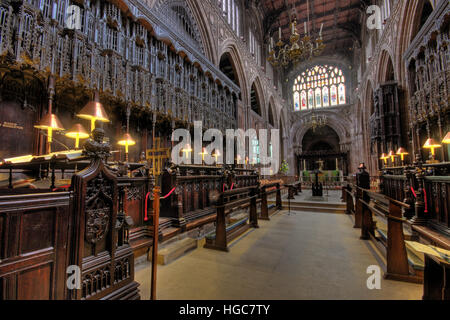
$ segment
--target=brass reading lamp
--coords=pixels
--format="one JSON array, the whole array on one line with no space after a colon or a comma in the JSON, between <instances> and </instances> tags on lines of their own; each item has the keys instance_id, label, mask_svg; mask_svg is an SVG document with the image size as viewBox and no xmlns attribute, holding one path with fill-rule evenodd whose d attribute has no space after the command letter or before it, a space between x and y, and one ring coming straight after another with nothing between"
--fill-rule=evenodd
<instances>
[{"instance_id":1,"label":"brass reading lamp","mask_svg":"<svg viewBox=\"0 0 450 320\"><path fill-rule=\"evenodd\" d=\"M448 146L450 143L450 130L446 135L442 141L442 143L447 145L447 152L448 150Z\"/></svg>"},{"instance_id":2,"label":"brass reading lamp","mask_svg":"<svg viewBox=\"0 0 450 320\"><path fill-rule=\"evenodd\" d=\"M91 121L91 132L94 131L95 127L95 122L97 121L106 122L110 122L109 118L108 118L104 108L102 104L99 102L93 101L89 101L77 115L79 118Z\"/></svg>"},{"instance_id":3,"label":"brass reading lamp","mask_svg":"<svg viewBox=\"0 0 450 320\"><path fill-rule=\"evenodd\" d=\"M446 144L450 144L450 130L446 135L442 141L442 143Z\"/></svg>"},{"instance_id":4,"label":"brass reading lamp","mask_svg":"<svg viewBox=\"0 0 450 320\"><path fill-rule=\"evenodd\" d=\"M202 148L202 152L198 154L202 156L202 164L203 164L205 156L209 154L206 152L206 148L204 147Z\"/></svg>"},{"instance_id":5,"label":"brass reading lamp","mask_svg":"<svg viewBox=\"0 0 450 320\"><path fill-rule=\"evenodd\" d=\"M405 148L401 147L397 150L396 154L401 157L402 165L404 165L404 160L406 155L409 155L408 151Z\"/></svg>"},{"instance_id":6,"label":"brass reading lamp","mask_svg":"<svg viewBox=\"0 0 450 320\"><path fill-rule=\"evenodd\" d=\"M385 167L387 166L387 161L389 158L389 156L384 153L383 152L380 158L380 159L384 161Z\"/></svg>"},{"instance_id":7,"label":"brass reading lamp","mask_svg":"<svg viewBox=\"0 0 450 320\"><path fill-rule=\"evenodd\" d=\"M395 151L391 150L388 155L388 156L391 160L393 168L394 166L395 168L395 158L397 155L393 152Z\"/></svg>"},{"instance_id":8,"label":"brass reading lamp","mask_svg":"<svg viewBox=\"0 0 450 320\"><path fill-rule=\"evenodd\" d=\"M443 146L440 144L432 138L429 138L426 142L423 147L425 149L430 149L432 158L432 161L430 162L435 162L435 149L440 148Z\"/></svg>"},{"instance_id":9,"label":"brass reading lamp","mask_svg":"<svg viewBox=\"0 0 450 320\"><path fill-rule=\"evenodd\" d=\"M136 141L133 139L129 133L125 133L121 140L117 143L120 144L118 145L125 146L125 161L128 162L129 146L133 146L136 145Z\"/></svg>"},{"instance_id":10,"label":"brass reading lamp","mask_svg":"<svg viewBox=\"0 0 450 320\"><path fill-rule=\"evenodd\" d=\"M76 124L65 134L67 138L75 139L75 149L79 149L79 143L80 139L85 139L89 138L90 135L89 134L82 125L78 123L79 124Z\"/></svg>"},{"instance_id":11,"label":"brass reading lamp","mask_svg":"<svg viewBox=\"0 0 450 320\"><path fill-rule=\"evenodd\" d=\"M65 130L63 126L58 118L55 114L49 113L43 118L42 118L38 125L35 125L35 128L42 130L47 130L48 144L48 153L51 153L51 145L53 141L53 131L61 131Z\"/></svg>"},{"instance_id":12,"label":"brass reading lamp","mask_svg":"<svg viewBox=\"0 0 450 320\"><path fill-rule=\"evenodd\" d=\"M185 149L182 149L182 152L185 153L186 157L186 159L189 159L190 155L190 154L193 150L190 144L187 144Z\"/></svg>"}]
</instances>

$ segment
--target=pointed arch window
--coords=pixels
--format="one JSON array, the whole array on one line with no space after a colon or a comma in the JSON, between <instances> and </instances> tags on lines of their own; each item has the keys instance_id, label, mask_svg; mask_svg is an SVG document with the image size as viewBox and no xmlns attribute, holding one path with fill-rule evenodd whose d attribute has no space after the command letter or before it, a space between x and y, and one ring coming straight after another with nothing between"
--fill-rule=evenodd
<instances>
[{"instance_id":1,"label":"pointed arch window","mask_svg":"<svg viewBox=\"0 0 450 320\"><path fill-rule=\"evenodd\" d=\"M293 93L294 111L300 111L315 108L322 108L331 107L347 104L345 77L343 71L335 66L322 65L318 65L306 70L299 75L295 80L293 87Z\"/></svg>"}]
</instances>

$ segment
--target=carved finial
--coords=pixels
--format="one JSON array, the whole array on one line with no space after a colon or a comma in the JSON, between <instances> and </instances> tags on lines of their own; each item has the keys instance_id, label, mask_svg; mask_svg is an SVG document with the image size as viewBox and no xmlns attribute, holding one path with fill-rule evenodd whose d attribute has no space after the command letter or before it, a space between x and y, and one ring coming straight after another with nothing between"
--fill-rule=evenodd
<instances>
[{"instance_id":1,"label":"carved finial","mask_svg":"<svg viewBox=\"0 0 450 320\"><path fill-rule=\"evenodd\" d=\"M94 158L99 158L105 161L107 157L111 156L110 152L111 148L110 144L104 141L105 132L104 131L101 123L99 128L98 126L92 133L92 137L85 142L83 154L89 157Z\"/></svg>"}]
</instances>

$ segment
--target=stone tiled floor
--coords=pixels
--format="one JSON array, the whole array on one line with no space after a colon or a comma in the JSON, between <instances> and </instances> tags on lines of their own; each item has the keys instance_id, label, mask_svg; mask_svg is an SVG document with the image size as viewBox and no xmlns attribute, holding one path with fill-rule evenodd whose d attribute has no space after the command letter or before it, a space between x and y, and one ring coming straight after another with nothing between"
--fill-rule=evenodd
<instances>
[{"instance_id":1,"label":"stone tiled floor","mask_svg":"<svg viewBox=\"0 0 450 320\"><path fill-rule=\"evenodd\" d=\"M158 267L158 280L157 299L193 299L197 300L219 299L395 299L421 299L423 286L395 281L381 280L381 290L368 290L366 283L369 276L366 272L368 266L379 264L366 242L359 240L360 231L352 228L353 223L349 216L320 213L304 212L289 215L285 212L281 212L268 221L260 221L260 229L250 231L233 242L229 253L219 252L202 248L198 248L168 265ZM143 299L149 299L150 267L149 263L137 265L136 279L141 285L141 294Z\"/></svg>"}]
</instances>

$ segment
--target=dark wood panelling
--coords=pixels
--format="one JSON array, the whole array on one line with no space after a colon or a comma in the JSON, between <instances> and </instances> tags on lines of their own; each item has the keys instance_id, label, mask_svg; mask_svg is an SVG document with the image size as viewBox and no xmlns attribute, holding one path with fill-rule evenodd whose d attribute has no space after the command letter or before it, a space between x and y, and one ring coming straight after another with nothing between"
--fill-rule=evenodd
<instances>
[{"instance_id":1,"label":"dark wood panelling","mask_svg":"<svg viewBox=\"0 0 450 320\"><path fill-rule=\"evenodd\" d=\"M35 112L28 108L23 108L15 102L0 102L0 158L18 156L26 154L32 154L33 150L32 149L35 129L33 128L36 118Z\"/></svg>"},{"instance_id":2,"label":"dark wood panelling","mask_svg":"<svg viewBox=\"0 0 450 320\"><path fill-rule=\"evenodd\" d=\"M52 264L49 263L44 265L21 272L17 276L17 300L47 300L51 299L52 268Z\"/></svg>"},{"instance_id":3,"label":"dark wood panelling","mask_svg":"<svg viewBox=\"0 0 450 320\"><path fill-rule=\"evenodd\" d=\"M26 236L20 238L20 254L24 254L42 249L48 248L54 246L54 232L56 215L55 213L56 209L51 210L41 211L30 211L23 214L21 228L21 234Z\"/></svg>"}]
</instances>

